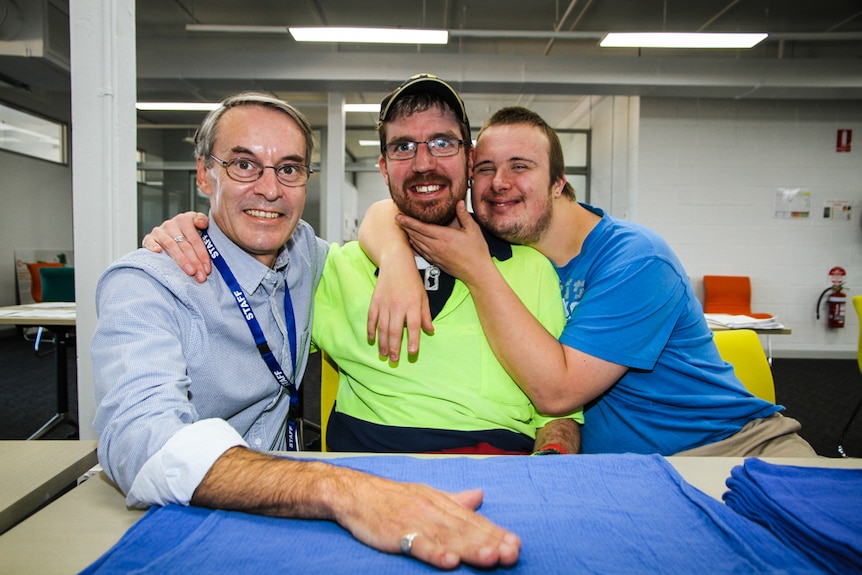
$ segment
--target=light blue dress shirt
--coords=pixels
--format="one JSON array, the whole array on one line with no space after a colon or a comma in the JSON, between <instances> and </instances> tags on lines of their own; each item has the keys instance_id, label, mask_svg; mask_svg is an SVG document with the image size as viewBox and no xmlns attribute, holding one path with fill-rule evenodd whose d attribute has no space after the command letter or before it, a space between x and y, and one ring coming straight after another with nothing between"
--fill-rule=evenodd
<instances>
[{"instance_id":1,"label":"light blue dress shirt","mask_svg":"<svg viewBox=\"0 0 862 575\"><path fill-rule=\"evenodd\" d=\"M97 409L94 425L99 437L98 459L109 476L126 493L129 506L190 502L194 490L217 458L234 445L244 445L256 450L284 450L289 394L278 383L262 359L236 300L216 269L202 285L184 273L169 256L140 249L114 262L99 280L96 297L99 320L91 345ZM298 386L306 366L310 340L313 298L328 247L306 222L301 221L271 270L230 241L210 218L209 234L248 298L271 349L287 374L292 374ZM298 335L297 359L291 358L287 337L284 304L285 278L290 289Z\"/></svg>"}]
</instances>

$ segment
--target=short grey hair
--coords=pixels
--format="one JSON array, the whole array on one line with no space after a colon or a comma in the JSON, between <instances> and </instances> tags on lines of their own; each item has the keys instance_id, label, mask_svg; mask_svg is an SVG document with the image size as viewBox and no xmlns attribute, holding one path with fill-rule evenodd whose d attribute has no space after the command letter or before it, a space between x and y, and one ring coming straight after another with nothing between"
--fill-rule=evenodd
<instances>
[{"instance_id":1,"label":"short grey hair","mask_svg":"<svg viewBox=\"0 0 862 575\"><path fill-rule=\"evenodd\" d=\"M306 144L305 159L306 165L310 167L313 148L313 134L311 124L302 113L287 102L263 93L253 92L245 92L226 97L217 108L208 113L195 134L195 157L204 159L205 165L210 165L212 153L220 119L227 110L240 106L260 106L270 108L283 113L296 122L305 136Z\"/></svg>"}]
</instances>

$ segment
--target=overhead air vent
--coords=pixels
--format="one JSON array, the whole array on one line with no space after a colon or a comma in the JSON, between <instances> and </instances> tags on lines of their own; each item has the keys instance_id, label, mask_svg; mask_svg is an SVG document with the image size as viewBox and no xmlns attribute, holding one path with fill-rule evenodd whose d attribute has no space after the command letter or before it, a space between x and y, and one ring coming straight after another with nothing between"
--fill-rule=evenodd
<instances>
[{"instance_id":1,"label":"overhead air vent","mask_svg":"<svg viewBox=\"0 0 862 575\"><path fill-rule=\"evenodd\" d=\"M68 0L0 0L0 56L15 56L44 59L67 72L70 68L70 39L68 5Z\"/></svg>"}]
</instances>

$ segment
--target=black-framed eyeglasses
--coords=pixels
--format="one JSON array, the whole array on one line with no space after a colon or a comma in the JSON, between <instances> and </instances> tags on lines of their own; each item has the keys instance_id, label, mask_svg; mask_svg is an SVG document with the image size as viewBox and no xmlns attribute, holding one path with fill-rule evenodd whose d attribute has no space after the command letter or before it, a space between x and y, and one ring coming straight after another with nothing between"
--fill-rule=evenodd
<instances>
[{"instance_id":1,"label":"black-framed eyeglasses","mask_svg":"<svg viewBox=\"0 0 862 575\"><path fill-rule=\"evenodd\" d=\"M392 160L403 160L412 159L416 154L420 144L426 144L431 155L437 157L447 157L456 155L465 141L460 139L444 138L435 138L430 140L421 142L409 141L403 141L388 143L383 146L383 151L386 157Z\"/></svg>"},{"instance_id":2,"label":"black-framed eyeglasses","mask_svg":"<svg viewBox=\"0 0 862 575\"><path fill-rule=\"evenodd\" d=\"M275 166L265 166L254 160L246 158L236 158L226 161L210 154L210 157L222 166L230 178L236 181L245 183L254 182L261 178L265 169L270 168L274 170L277 180L283 185L290 187L296 187L304 185L313 171L311 167L292 163L286 163Z\"/></svg>"}]
</instances>

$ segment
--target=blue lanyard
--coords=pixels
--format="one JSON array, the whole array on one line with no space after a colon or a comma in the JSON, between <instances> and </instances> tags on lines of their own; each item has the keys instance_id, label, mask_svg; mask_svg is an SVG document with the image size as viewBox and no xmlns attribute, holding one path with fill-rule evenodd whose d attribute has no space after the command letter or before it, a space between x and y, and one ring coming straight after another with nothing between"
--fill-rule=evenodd
<instances>
[{"instance_id":1,"label":"blue lanyard","mask_svg":"<svg viewBox=\"0 0 862 575\"><path fill-rule=\"evenodd\" d=\"M299 451L297 439L298 393L294 380L287 376L270 348L248 300L238 282L206 231L199 232L212 260L231 292L252 334L259 353L280 386L286 389L290 397L290 407L287 420L287 441L288 451ZM291 377L295 377L295 372L297 365L297 332L293 306L286 280L284 298L285 318L292 363Z\"/></svg>"}]
</instances>

